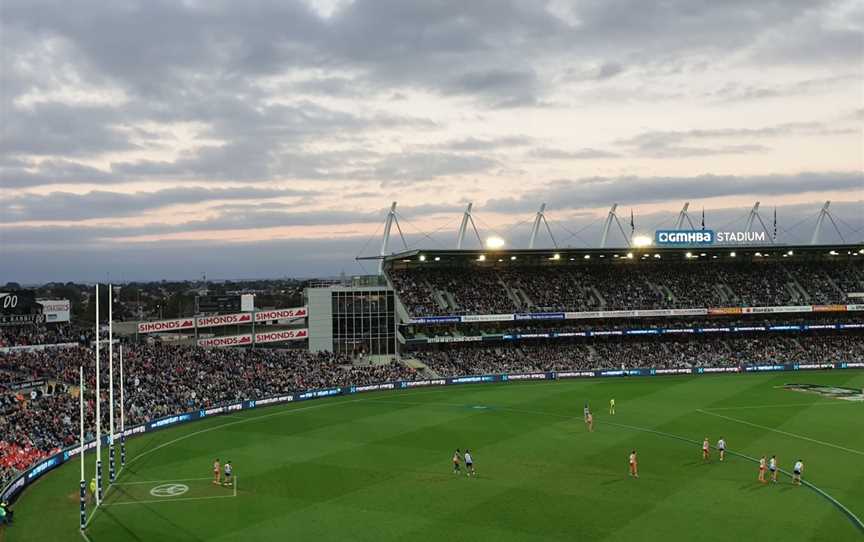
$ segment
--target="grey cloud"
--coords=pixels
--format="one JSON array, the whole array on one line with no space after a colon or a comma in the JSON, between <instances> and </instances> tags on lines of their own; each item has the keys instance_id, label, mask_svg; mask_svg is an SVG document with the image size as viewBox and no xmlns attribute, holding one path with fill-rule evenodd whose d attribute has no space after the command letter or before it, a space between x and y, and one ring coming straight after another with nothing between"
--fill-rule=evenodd
<instances>
[{"instance_id":1,"label":"grey cloud","mask_svg":"<svg viewBox=\"0 0 864 542\"><path fill-rule=\"evenodd\" d=\"M539 83L537 75L533 70L494 69L484 71L470 72L457 76L445 84L445 91L452 94L463 94L484 97L492 107L514 107L524 105L535 105L538 101L538 91Z\"/></svg>"},{"instance_id":2,"label":"grey cloud","mask_svg":"<svg viewBox=\"0 0 864 542\"><path fill-rule=\"evenodd\" d=\"M847 192L860 195L864 187L864 172L812 172L793 175L742 176L722 175L706 175L690 177L599 177L552 181L522 196L489 200L482 208L497 212L529 212L535 209L538 201L546 201L556 208L579 209L602 207L618 202L634 205L688 199L694 200L717 197L742 196L765 197L828 191Z\"/></svg>"},{"instance_id":3,"label":"grey cloud","mask_svg":"<svg viewBox=\"0 0 864 542\"><path fill-rule=\"evenodd\" d=\"M616 153L604 150L591 148L585 148L574 150L566 150L542 147L534 149L528 155L533 158L553 160L576 160L599 159L618 158L622 155Z\"/></svg>"},{"instance_id":4,"label":"grey cloud","mask_svg":"<svg viewBox=\"0 0 864 542\"><path fill-rule=\"evenodd\" d=\"M482 156L457 154L438 152L409 152L384 156L380 159L363 166L346 171L340 175L346 179L369 180L378 180L385 184L404 184L412 182L429 180L447 176L455 176L485 172L489 171L499 165L496 160Z\"/></svg>"},{"instance_id":5,"label":"grey cloud","mask_svg":"<svg viewBox=\"0 0 864 542\"><path fill-rule=\"evenodd\" d=\"M115 181L117 177L108 172L63 159L45 160L36 165L22 160L9 159L0 165L0 186L7 188L21 188L44 185L78 183L95 183L102 184Z\"/></svg>"},{"instance_id":6,"label":"grey cloud","mask_svg":"<svg viewBox=\"0 0 864 542\"><path fill-rule=\"evenodd\" d=\"M841 126L837 127L819 122L792 122L758 128L698 129L683 131L656 131L644 132L630 138L619 140L616 143L639 155L657 158L677 158L729 154L740 154L764 152L771 149L763 145L752 143L702 145L694 146L693 142L719 141L733 139L737 141L750 139L773 138L794 135L817 136L855 133L855 129Z\"/></svg>"},{"instance_id":7,"label":"grey cloud","mask_svg":"<svg viewBox=\"0 0 864 542\"><path fill-rule=\"evenodd\" d=\"M141 148L129 140L129 135L119 127L120 117L117 111L108 107L80 106L75 107L56 103L48 103L29 108L5 109L3 116L4 127L0 135L0 154L11 155L17 154L78 156L91 154L95 150L102 152L135 150Z\"/></svg>"},{"instance_id":8,"label":"grey cloud","mask_svg":"<svg viewBox=\"0 0 864 542\"><path fill-rule=\"evenodd\" d=\"M193 220L177 224L152 223L139 226L120 226L116 227L79 225L69 226L20 226L4 228L2 236L4 247L37 245L49 249L76 244L83 246L99 246L104 242L118 239L157 235L162 236L180 233L234 230L249 230L293 226L342 226L349 224L379 222L382 216L380 211L368 212L333 210L275 212L269 205L260 210L257 206L240 204L235 206L223 205L216 217L199 220Z\"/></svg>"},{"instance_id":9,"label":"grey cloud","mask_svg":"<svg viewBox=\"0 0 864 542\"><path fill-rule=\"evenodd\" d=\"M485 138L478 138L472 137L456 140L447 141L439 144L431 145L431 147L445 150L461 152L462 151L487 151L502 148L520 147L529 145L533 143L533 138L527 136L517 135L507 136Z\"/></svg>"},{"instance_id":10,"label":"grey cloud","mask_svg":"<svg viewBox=\"0 0 864 542\"><path fill-rule=\"evenodd\" d=\"M595 78L599 80L609 79L616 76L624 71L624 67L620 64L615 62L609 62L601 64L598 69Z\"/></svg>"},{"instance_id":11,"label":"grey cloud","mask_svg":"<svg viewBox=\"0 0 864 542\"><path fill-rule=\"evenodd\" d=\"M176 205L184 205L216 202L224 200L257 200L294 197L308 198L317 194L317 192L286 189L266 189L251 187L242 187L222 189L195 188L177 188L146 192L125 193L105 191L93 191L83 194L77 194L62 192L54 192L44 195L28 193L6 197L0 204L0 222L11 223L25 221L67 221L132 216L139 213Z\"/></svg>"},{"instance_id":12,"label":"grey cloud","mask_svg":"<svg viewBox=\"0 0 864 542\"><path fill-rule=\"evenodd\" d=\"M749 83L745 81L731 81L719 88L708 93L706 97L721 103L725 103L792 96L817 95L824 92L853 83L861 80L861 74L844 74L827 77L809 78L791 83L767 85L760 80L754 83Z\"/></svg>"}]
</instances>

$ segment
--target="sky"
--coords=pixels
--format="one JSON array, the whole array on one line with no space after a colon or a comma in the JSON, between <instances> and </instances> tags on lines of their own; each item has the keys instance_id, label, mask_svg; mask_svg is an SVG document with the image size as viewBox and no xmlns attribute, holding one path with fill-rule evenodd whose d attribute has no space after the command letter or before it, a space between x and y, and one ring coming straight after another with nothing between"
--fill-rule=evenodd
<instances>
[{"instance_id":1,"label":"sky","mask_svg":"<svg viewBox=\"0 0 864 542\"><path fill-rule=\"evenodd\" d=\"M755 200L770 228L775 208L782 242L808 242L819 207L828 199L840 233L828 227L822 241L862 241L864 225L864 3L854 0L662 0L451 0L249 0L147 0L95 1L3 0L0 17L0 282L191 279L331 276L375 272L374 263L356 261L356 256L377 254L387 208L395 200L406 242L395 238L390 248L454 248L462 210L471 201L481 237L502 236L510 247L525 247L533 213L545 202L554 239L542 235L539 246L597 246L600 223L613 202L627 231L632 217L638 234L669 226L686 200L697 226L704 208L708 227L738 228Z\"/></svg>"}]
</instances>

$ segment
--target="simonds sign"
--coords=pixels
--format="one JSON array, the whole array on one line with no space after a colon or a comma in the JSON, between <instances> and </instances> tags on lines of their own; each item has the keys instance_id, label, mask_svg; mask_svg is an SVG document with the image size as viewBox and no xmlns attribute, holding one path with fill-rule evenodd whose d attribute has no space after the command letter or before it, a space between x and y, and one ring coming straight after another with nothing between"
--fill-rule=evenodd
<instances>
[{"instance_id":1,"label":"simonds sign","mask_svg":"<svg viewBox=\"0 0 864 542\"><path fill-rule=\"evenodd\" d=\"M660 246L665 245L710 245L714 243L716 239L714 230L657 230L655 233L655 244Z\"/></svg>"}]
</instances>

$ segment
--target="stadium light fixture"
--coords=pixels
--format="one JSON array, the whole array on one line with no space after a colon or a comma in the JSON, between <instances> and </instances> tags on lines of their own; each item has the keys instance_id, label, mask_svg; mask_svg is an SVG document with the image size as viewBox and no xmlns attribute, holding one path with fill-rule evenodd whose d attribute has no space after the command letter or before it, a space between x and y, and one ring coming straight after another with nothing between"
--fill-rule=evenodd
<instances>
[{"instance_id":1,"label":"stadium light fixture","mask_svg":"<svg viewBox=\"0 0 864 542\"><path fill-rule=\"evenodd\" d=\"M441 260L441 258L437 256L434 258L434 262L435 260L436 262Z\"/></svg>"},{"instance_id":2,"label":"stadium light fixture","mask_svg":"<svg viewBox=\"0 0 864 542\"><path fill-rule=\"evenodd\" d=\"M660 259L661 257L661 255L659 253L655 253L654 256L655 259Z\"/></svg>"},{"instance_id":3,"label":"stadium light fixture","mask_svg":"<svg viewBox=\"0 0 864 542\"><path fill-rule=\"evenodd\" d=\"M761 257L762 256L761 252L755 252L755 256L757 257Z\"/></svg>"},{"instance_id":4,"label":"stadium light fixture","mask_svg":"<svg viewBox=\"0 0 864 542\"><path fill-rule=\"evenodd\" d=\"M626 255L627 259L633 259L633 254L632 252L628 252Z\"/></svg>"},{"instance_id":5,"label":"stadium light fixture","mask_svg":"<svg viewBox=\"0 0 864 542\"><path fill-rule=\"evenodd\" d=\"M481 262L486 260L486 255L484 254L480 254L476 260Z\"/></svg>"},{"instance_id":6,"label":"stadium light fixture","mask_svg":"<svg viewBox=\"0 0 864 542\"><path fill-rule=\"evenodd\" d=\"M496 261L501 262L503 262L503 260L504 259L500 258Z\"/></svg>"},{"instance_id":7,"label":"stadium light fixture","mask_svg":"<svg viewBox=\"0 0 864 542\"><path fill-rule=\"evenodd\" d=\"M693 257L692 253L688 251L687 253L686 251L685 257L688 258L688 259Z\"/></svg>"},{"instance_id":8,"label":"stadium light fixture","mask_svg":"<svg viewBox=\"0 0 864 542\"><path fill-rule=\"evenodd\" d=\"M421 254L418 258L420 262L425 262L426 260L426 256Z\"/></svg>"},{"instance_id":9,"label":"stadium light fixture","mask_svg":"<svg viewBox=\"0 0 864 542\"><path fill-rule=\"evenodd\" d=\"M559 253L555 253L552 257L553 260L560 260L561 257Z\"/></svg>"},{"instance_id":10,"label":"stadium light fixture","mask_svg":"<svg viewBox=\"0 0 864 542\"><path fill-rule=\"evenodd\" d=\"M505 242L503 238L495 236L493 236L486 239L486 247L491 250L497 250L502 248L505 246Z\"/></svg>"},{"instance_id":11,"label":"stadium light fixture","mask_svg":"<svg viewBox=\"0 0 864 542\"><path fill-rule=\"evenodd\" d=\"M702 252L704 253L700 253L700 257L705 257L706 255L706 253Z\"/></svg>"},{"instance_id":12,"label":"stadium light fixture","mask_svg":"<svg viewBox=\"0 0 864 542\"><path fill-rule=\"evenodd\" d=\"M637 248L642 248L646 247L651 246L653 242L651 238L647 236L643 235L638 235L632 238L632 242L633 246Z\"/></svg>"},{"instance_id":13,"label":"stadium light fixture","mask_svg":"<svg viewBox=\"0 0 864 542\"><path fill-rule=\"evenodd\" d=\"M513 261L517 260L517 256L514 255L510 257L510 260Z\"/></svg>"},{"instance_id":14,"label":"stadium light fixture","mask_svg":"<svg viewBox=\"0 0 864 542\"><path fill-rule=\"evenodd\" d=\"M858 252L860 253L858 254L864 254L864 249L860 249Z\"/></svg>"},{"instance_id":15,"label":"stadium light fixture","mask_svg":"<svg viewBox=\"0 0 864 542\"><path fill-rule=\"evenodd\" d=\"M736 252L732 251L731 253L730 251L730 257L735 258L736 256Z\"/></svg>"},{"instance_id":16,"label":"stadium light fixture","mask_svg":"<svg viewBox=\"0 0 864 542\"><path fill-rule=\"evenodd\" d=\"M591 258L590 254L585 254L584 256L584 260L585 258L586 260Z\"/></svg>"},{"instance_id":17,"label":"stadium light fixture","mask_svg":"<svg viewBox=\"0 0 864 542\"><path fill-rule=\"evenodd\" d=\"M794 251L793 250L789 250L787 253L788 256L790 256L794 255Z\"/></svg>"}]
</instances>

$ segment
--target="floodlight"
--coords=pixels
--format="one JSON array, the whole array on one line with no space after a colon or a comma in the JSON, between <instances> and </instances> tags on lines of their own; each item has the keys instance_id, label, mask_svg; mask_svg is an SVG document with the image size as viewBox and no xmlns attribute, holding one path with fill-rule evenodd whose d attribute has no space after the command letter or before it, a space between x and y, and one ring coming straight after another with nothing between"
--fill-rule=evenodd
<instances>
[{"instance_id":1,"label":"floodlight","mask_svg":"<svg viewBox=\"0 0 864 542\"><path fill-rule=\"evenodd\" d=\"M505 245L505 241L501 237L493 236L486 239L486 247L491 250L495 250L503 248Z\"/></svg>"},{"instance_id":2,"label":"floodlight","mask_svg":"<svg viewBox=\"0 0 864 542\"><path fill-rule=\"evenodd\" d=\"M639 248L651 246L653 244L653 240L649 237L644 235L637 235L632 239L632 243L634 247Z\"/></svg>"}]
</instances>

